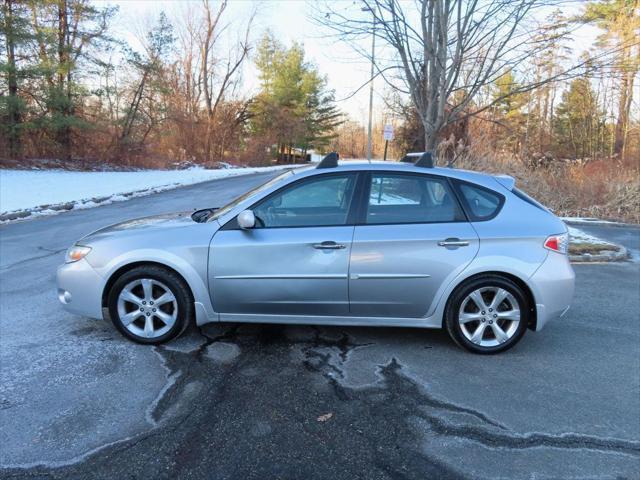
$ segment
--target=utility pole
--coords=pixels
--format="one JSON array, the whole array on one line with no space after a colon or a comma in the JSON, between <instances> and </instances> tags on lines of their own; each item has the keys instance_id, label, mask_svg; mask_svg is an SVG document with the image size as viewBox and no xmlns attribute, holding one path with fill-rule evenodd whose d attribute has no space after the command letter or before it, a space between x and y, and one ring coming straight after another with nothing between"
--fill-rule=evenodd
<instances>
[{"instance_id":1,"label":"utility pole","mask_svg":"<svg viewBox=\"0 0 640 480\"><path fill-rule=\"evenodd\" d=\"M369 97L368 129L367 154L367 160L371 163L372 157L372 124L373 104L374 84L375 62L375 38L376 18L374 13L370 7L363 7L361 11L367 11L371 13L373 17L372 43L371 58L370 88Z\"/></svg>"}]
</instances>

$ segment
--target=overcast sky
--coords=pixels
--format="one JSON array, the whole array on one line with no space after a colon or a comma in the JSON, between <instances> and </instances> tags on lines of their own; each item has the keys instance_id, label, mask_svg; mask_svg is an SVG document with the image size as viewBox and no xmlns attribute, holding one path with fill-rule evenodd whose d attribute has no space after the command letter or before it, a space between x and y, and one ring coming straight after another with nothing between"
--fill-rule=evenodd
<instances>
[{"instance_id":1,"label":"overcast sky","mask_svg":"<svg viewBox=\"0 0 640 480\"><path fill-rule=\"evenodd\" d=\"M253 40L259 39L268 28L285 44L289 45L294 41L303 42L307 59L317 65L321 73L327 76L330 89L334 89L341 109L346 112L355 120L365 123L368 109L368 88L364 88L358 93L347 100L343 100L364 84L369 77L370 63L356 54L352 47L327 37L327 32L320 29L310 19L313 3L303 0L267 0L263 1L231 0L227 15L227 20L241 25L253 9L257 9L258 14L252 30ZM119 12L114 24L114 34L131 42L135 42L134 32L155 21L160 12L164 10L172 22L177 22L185 10L200 7L200 1L184 0L118 0L95 3L118 5ZM593 27L582 27L576 33L576 39L573 43L575 58L592 43L597 32ZM256 70L252 62L248 62L244 70L243 79L247 94L257 88ZM375 102L374 111L380 112L385 85L380 81L375 84ZM566 5L562 12L579 11L580 1ZM229 35L239 35L238 30L230 30ZM350 4L352 0L340 0Z\"/></svg>"}]
</instances>

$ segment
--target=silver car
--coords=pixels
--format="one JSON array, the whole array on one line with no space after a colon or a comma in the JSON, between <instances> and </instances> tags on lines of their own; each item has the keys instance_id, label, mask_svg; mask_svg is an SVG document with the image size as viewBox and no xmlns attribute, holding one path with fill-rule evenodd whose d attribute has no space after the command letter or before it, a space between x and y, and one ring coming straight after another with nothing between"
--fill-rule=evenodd
<instances>
[{"instance_id":1,"label":"silver car","mask_svg":"<svg viewBox=\"0 0 640 480\"><path fill-rule=\"evenodd\" d=\"M574 291L574 273L567 256L568 236L565 224L543 206L515 187L513 178L431 166L427 155L412 163L339 163L330 155L316 167L288 171L220 208L141 218L103 228L84 237L68 250L65 263L57 270L58 299L68 311L90 317L111 319L116 328L132 341L155 345L180 335L190 323L240 322L445 328L457 344L475 353L496 353L514 346L528 330L539 331L549 320L563 316L569 307Z\"/></svg>"}]
</instances>

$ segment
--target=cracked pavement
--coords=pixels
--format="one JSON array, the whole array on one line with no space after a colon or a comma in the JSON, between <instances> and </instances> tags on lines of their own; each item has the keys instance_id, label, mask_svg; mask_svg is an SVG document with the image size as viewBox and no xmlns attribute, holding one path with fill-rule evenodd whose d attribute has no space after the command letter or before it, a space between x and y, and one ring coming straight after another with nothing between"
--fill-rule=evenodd
<instances>
[{"instance_id":1,"label":"cracked pavement","mask_svg":"<svg viewBox=\"0 0 640 480\"><path fill-rule=\"evenodd\" d=\"M115 204L0 227L0 478L167 478L258 479L275 478L416 479L435 478L638 478L640 467L640 265L633 262L597 265L576 265L577 289L573 307L564 319L548 324L541 333L528 332L520 345L501 355L480 357L461 351L439 330L231 324L209 324L161 347L146 347L127 342L109 324L68 314L58 306L54 286L55 267L63 261L64 249L83 234L104 225L132 217L218 205L274 174L260 174L214 181ZM627 248L638 250L640 230L599 230L598 236L621 238ZM318 418L330 412L332 417L321 422Z\"/></svg>"}]
</instances>

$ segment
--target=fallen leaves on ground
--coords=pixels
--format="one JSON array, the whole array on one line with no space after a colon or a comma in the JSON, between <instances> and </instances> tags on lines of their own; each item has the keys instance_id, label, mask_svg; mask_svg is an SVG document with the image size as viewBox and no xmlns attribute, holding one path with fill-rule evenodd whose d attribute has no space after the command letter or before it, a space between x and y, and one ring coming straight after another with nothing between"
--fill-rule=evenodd
<instances>
[{"instance_id":1,"label":"fallen leaves on ground","mask_svg":"<svg viewBox=\"0 0 640 480\"><path fill-rule=\"evenodd\" d=\"M325 422L332 418L333 414L334 413L325 413L327 414L320 415L317 419L318 422Z\"/></svg>"}]
</instances>

